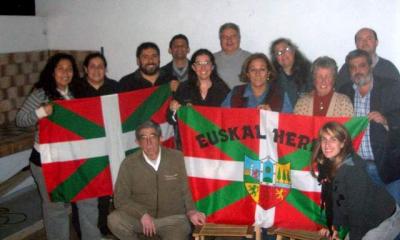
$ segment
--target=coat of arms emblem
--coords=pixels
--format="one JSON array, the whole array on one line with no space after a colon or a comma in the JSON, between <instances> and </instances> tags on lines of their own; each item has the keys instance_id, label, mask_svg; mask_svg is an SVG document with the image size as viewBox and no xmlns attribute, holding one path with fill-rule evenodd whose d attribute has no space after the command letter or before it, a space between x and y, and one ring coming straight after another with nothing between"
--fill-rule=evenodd
<instances>
[{"instance_id":1,"label":"coat of arms emblem","mask_svg":"<svg viewBox=\"0 0 400 240\"><path fill-rule=\"evenodd\" d=\"M254 201L264 209L268 209L283 201L288 194L291 186L290 169L290 163L282 164L274 160L269 156L260 160L255 160L245 156L244 167L244 183L247 191L251 196Z\"/></svg>"}]
</instances>

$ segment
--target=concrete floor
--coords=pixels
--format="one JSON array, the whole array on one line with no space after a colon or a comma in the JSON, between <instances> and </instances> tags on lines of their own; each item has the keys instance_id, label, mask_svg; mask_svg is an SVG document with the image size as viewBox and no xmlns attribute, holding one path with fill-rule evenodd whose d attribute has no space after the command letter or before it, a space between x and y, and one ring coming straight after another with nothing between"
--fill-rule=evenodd
<instances>
[{"instance_id":1,"label":"concrete floor","mask_svg":"<svg viewBox=\"0 0 400 240\"><path fill-rule=\"evenodd\" d=\"M7 239L7 237L14 235L19 232L33 225L41 220L41 216L40 197L34 185L31 185L2 199L0 203L0 239Z\"/></svg>"},{"instance_id":2,"label":"concrete floor","mask_svg":"<svg viewBox=\"0 0 400 240\"><path fill-rule=\"evenodd\" d=\"M4 199L0 203L0 239L9 240L45 240L46 237L42 219L40 200L40 196L34 184ZM71 240L78 240L77 234L71 227Z\"/></svg>"}]
</instances>

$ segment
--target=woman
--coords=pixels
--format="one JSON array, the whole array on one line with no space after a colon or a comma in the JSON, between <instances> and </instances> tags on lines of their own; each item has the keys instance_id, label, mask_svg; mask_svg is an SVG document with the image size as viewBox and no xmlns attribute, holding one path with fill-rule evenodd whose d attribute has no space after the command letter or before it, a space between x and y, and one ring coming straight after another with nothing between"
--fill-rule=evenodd
<instances>
[{"instance_id":1,"label":"woman","mask_svg":"<svg viewBox=\"0 0 400 240\"><path fill-rule=\"evenodd\" d=\"M79 79L79 75L74 58L70 55L62 53L58 53L50 58L40 75L39 81L35 84L31 93L17 114L16 119L17 126L22 127L27 127L36 126L39 119L46 117L52 114L53 111L52 100L68 100L73 98L76 91L75 85ZM36 130L35 139L35 143L30 158L30 165L32 173L38 187L42 200L42 209L47 238L48 240L57 239L69 239L69 213L68 209L69 205L62 202L51 202L47 193L41 165L40 155L38 151L38 133ZM76 202L81 216L80 220L82 231L82 239L100 239L100 233L97 227L98 212L97 207L97 199L89 199Z\"/></svg>"},{"instance_id":2,"label":"woman","mask_svg":"<svg viewBox=\"0 0 400 240\"><path fill-rule=\"evenodd\" d=\"M190 63L191 67L189 74L188 80L180 84L175 94L175 98L170 105L170 110L175 111L183 104L185 105L190 104L208 106L220 106L221 103L230 90L226 83L218 76L216 68L214 56L208 49L199 49L192 55Z\"/></svg>"},{"instance_id":3,"label":"woman","mask_svg":"<svg viewBox=\"0 0 400 240\"><path fill-rule=\"evenodd\" d=\"M223 101L230 90L226 83L218 76L214 56L208 49L198 49L192 56L190 62L191 68L189 72L188 80L180 84L174 96L174 100L171 101L169 109L169 121L176 122L174 117L177 110L183 105L220 106ZM176 143L178 150L180 147L180 142L179 137L176 137ZM175 131L176 135L179 132Z\"/></svg>"},{"instance_id":4,"label":"woman","mask_svg":"<svg viewBox=\"0 0 400 240\"><path fill-rule=\"evenodd\" d=\"M338 93L334 91L334 87L337 76L337 66L335 60L325 56L324 57L320 57L315 60L312 65L311 71L313 78L314 90L306 95L302 96L295 105L294 112L295 114L319 116L338 117L349 117L353 116L353 107L351 101L347 96Z\"/></svg>"},{"instance_id":5,"label":"woman","mask_svg":"<svg viewBox=\"0 0 400 240\"><path fill-rule=\"evenodd\" d=\"M107 62L103 54L99 52L95 52L87 55L83 63L83 68L85 73L84 77L80 80L80 86L77 90L75 96L76 98L89 97L100 96L118 93L119 89L119 85L117 81L110 79L106 76L107 66ZM107 217L109 213L110 202L111 198L110 196L106 196L98 198L99 217L98 226L100 230L102 235L106 235L111 234L107 226ZM72 222L74 226L75 230L80 237L81 235L81 231L79 225L79 214L77 209L76 204L72 204Z\"/></svg>"},{"instance_id":6,"label":"woman","mask_svg":"<svg viewBox=\"0 0 400 240\"><path fill-rule=\"evenodd\" d=\"M77 98L82 97L88 97L99 96L117 93L119 89L119 86L117 81L110 79L106 76L107 62L104 56L98 52L87 54L83 64L85 75L81 82L81 88L77 93L75 97Z\"/></svg>"},{"instance_id":7,"label":"woman","mask_svg":"<svg viewBox=\"0 0 400 240\"><path fill-rule=\"evenodd\" d=\"M284 94L284 100L290 104L292 109L294 107L299 97L311 90L310 69L311 64L309 60L303 55L296 45L292 43L289 39L283 38L279 38L272 43L270 49L270 54L273 63L278 72L278 82L283 90Z\"/></svg>"},{"instance_id":8,"label":"woman","mask_svg":"<svg viewBox=\"0 0 400 240\"><path fill-rule=\"evenodd\" d=\"M240 76L242 81L247 82L246 84L237 86L229 93L222 104L222 107L237 108L255 108L279 112L291 112L291 108L289 104L284 102L283 93L280 87L276 82L276 71L275 69L265 54L261 53L253 53L243 62L242 71ZM263 239L276 239L276 236L268 235L266 229L262 229Z\"/></svg>"},{"instance_id":9,"label":"woman","mask_svg":"<svg viewBox=\"0 0 400 240\"><path fill-rule=\"evenodd\" d=\"M331 239L339 239L337 231L339 227L344 227L349 229L349 235L350 239L394 239L400 231L400 210L391 196L384 188L373 183L366 171L366 163L354 152L350 136L346 129L341 124L334 122L328 122L319 130L319 138L313 153L311 169L314 176L318 170L318 180L322 185L322 208L326 208L329 229L321 229L320 234Z\"/></svg>"},{"instance_id":10,"label":"woman","mask_svg":"<svg viewBox=\"0 0 400 240\"><path fill-rule=\"evenodd\" d=\"M245 61L242 68L241 77L241 81L247 82L246 84L237 86L231 91L222 104L223 107L252 108L256 108L280 112L290 112L291 110L290 106L283 101L283 92L277 83L276 85L276 71L265 54L260 53L256 53L249 56Z\"/></svg>"}]
</instances>

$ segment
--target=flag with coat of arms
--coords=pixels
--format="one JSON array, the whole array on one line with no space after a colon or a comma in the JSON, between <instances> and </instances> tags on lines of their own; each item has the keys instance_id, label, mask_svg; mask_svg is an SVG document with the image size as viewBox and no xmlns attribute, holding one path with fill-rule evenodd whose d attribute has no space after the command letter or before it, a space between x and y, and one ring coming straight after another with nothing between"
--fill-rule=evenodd
<instances>
[{"instance_id":1,"label":"flag with coat of arms","mask_svg":"<svg viewBox=\"0 0 400 240\"><path fill-rule=\"evenodd\" d=\"M320 207L320 186L310 172L310 163L313 143L321 126L328 121L337 121L343 124L349 131L353 139L354 147L358 146L368 122L366 117L346 118L331 118L294 115L254 109L228 109L205 107L182 107L178 112L178 123L189 181L195 203L198 209L206 214L208 222L231 224L255 224L262 227L269 227L273 226L291 229L316 230L325 224L325 217Z\"/></svg>"}]
</instances>

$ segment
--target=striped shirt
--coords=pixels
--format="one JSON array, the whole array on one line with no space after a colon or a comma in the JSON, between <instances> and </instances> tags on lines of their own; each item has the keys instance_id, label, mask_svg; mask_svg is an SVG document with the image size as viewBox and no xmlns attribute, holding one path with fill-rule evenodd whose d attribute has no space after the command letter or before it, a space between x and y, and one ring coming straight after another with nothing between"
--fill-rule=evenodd
<instances>
[{"instance_id":1,"label":"striped shirt","mask_svg":"<svg viewBox=\"0 0 400 240\"><path fill-rule=\"evenodd\" d=\"M355 91L354 100L354 110L355 116L366 116L368 115L370 111L370 107L371 93L373 86L373 82L372 80L371 85L371 86L368 93L364 96L361 96L355 84L353 84L353 87ZM358 153L363 159L374 160L374 157L371 145L370 134L370 124L368 124L368 126L362 139L361 142L360 149L359 147Z\"/></svg>"},{"instance_id":2,"label":"striped shirt","mask_svg":"<svg viewBox=\"0 0 400 240\"><path fill-rule=\"evenodd\" d=\"M19 127L31 127L36 126L35 139L35 144L34 146L37 151L39 151L38 144L38 135L37 124L40 119L47 116L42 106L50 102L49 98L46 95L43 89L34 89L24 102L21 108L18 112L16 116L16 125ZM66 99L71 99L72 97L71 93L68 90L63 92L60 91L60 94Z\"/></svg>"}]
</instances>

